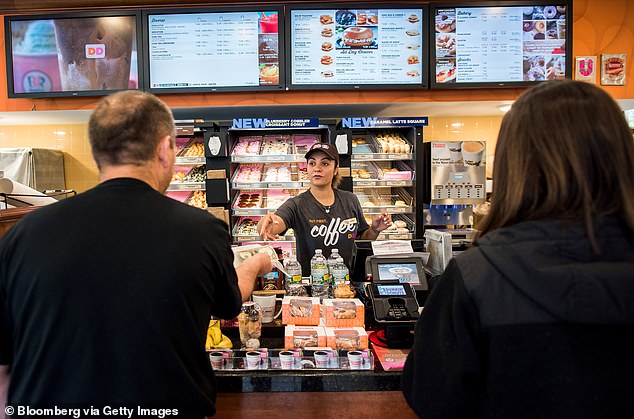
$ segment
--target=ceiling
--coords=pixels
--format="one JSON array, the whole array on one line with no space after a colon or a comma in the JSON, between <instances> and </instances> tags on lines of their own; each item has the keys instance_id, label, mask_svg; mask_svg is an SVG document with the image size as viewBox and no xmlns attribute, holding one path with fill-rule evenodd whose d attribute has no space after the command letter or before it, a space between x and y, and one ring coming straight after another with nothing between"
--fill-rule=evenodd
<instances>
[{"instance_id":1,"label":"ceiling","mask_svg":"<svg viewBox=\"0 0 634 419\"><path fill-rule=\"evenodd\" d=\"M433 102L401 103L382 103L353 105L356 111L373 116L393 116L465 117L502 115L501 107L513 102L507 100L503 101ZM202 108L174 108L177 119L183 115L188 118L196 118L196 109L206 110L205 114L216 114L218 119L223 119L235 117L258 116L271 113L275 109L276 116L291 112L295 116L341 117L344 110L341 105L282 105L275 107L265 106ZM65 110L63 111L42 111L0 112L0 124L5 126L26 125L83 124L88 121L91 110ZM622 99L617 101L624 110L634 109L634 99ZM349 116L364 116L361 114Z\"/></svg>"}]
</instances>

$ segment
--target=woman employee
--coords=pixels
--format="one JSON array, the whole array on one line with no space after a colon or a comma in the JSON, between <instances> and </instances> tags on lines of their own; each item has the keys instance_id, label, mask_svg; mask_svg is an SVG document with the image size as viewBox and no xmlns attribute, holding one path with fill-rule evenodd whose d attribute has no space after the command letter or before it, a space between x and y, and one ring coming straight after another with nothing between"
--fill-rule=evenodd
<instances>
[{"instance_id":1,"label":"woman employee","mask_svg":"<svg viewBox=\"0 0 634 419\"><path fill-rule=\"evenodd\" d=\"M339 155L335 146L327 143L315 143L305 155L307 162L307 171L310 184L309 190L289 199L273 214L268 214L260 219L257 228L258 233L266 240L273 240L289 228L293 228L295 232L297 256L302 268L303 275L310 274L310 260L317 249L322 249L326 257L330 256L331 249L336 248L349 267L351 262L354 239L375 240L380 232L389 227L392 223L391 216L385 211L373 219L371 227L366 222L357 196L350 192L336 189L341 179L339 172Z\"/></svg>"}]
</instances>

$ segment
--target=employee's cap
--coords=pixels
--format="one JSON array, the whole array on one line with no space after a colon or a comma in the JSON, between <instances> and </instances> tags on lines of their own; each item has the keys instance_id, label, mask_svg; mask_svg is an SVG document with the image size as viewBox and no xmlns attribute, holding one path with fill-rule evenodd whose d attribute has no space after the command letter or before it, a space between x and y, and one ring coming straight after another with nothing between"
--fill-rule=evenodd
<instances>
[{"instance_id":1,"label":"employee's cap","mask_svg":"<svg viewBox=\"0 0 634 419\"><path fill-rule=\"evenodd\" d=\"M304 158L309 159L315 152L320 151L326 154L329 158L333 160L339 165L339 154L335 146L328 143L324 143L318 142L313 144L307 153L306 153Z\"/></svg>"}]
</instances>

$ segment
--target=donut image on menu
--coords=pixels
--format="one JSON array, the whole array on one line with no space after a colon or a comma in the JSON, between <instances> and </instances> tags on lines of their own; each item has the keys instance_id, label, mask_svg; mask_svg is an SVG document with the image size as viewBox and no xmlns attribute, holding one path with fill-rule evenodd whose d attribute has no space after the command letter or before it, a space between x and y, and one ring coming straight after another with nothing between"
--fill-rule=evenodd
<instances>
[{"instance_id":1,"label":"donut image on menu","mask_svg":"<svg viewBox=\"0 0 634 419\"><path fill-rule=\"evenodd\" d=\"M456 30L456 25L455 16L450 16L446 14L442 14L436 17L436 21L435 26L436 32L445 33L452 32Z\"/></svg>"},{"instance_id":2,"label":"donut image on menu","mask_svg":"<svg viewBox=\"0 0 634 419\"><path fill-rule=\"evenodd\" d=\"M374 35L371 29L367 28L355 27L351 27L344 30L343 35L343 43L348 46L353 47L357 47L370 46L374 41Z\"/></svg>"}]
</instances>

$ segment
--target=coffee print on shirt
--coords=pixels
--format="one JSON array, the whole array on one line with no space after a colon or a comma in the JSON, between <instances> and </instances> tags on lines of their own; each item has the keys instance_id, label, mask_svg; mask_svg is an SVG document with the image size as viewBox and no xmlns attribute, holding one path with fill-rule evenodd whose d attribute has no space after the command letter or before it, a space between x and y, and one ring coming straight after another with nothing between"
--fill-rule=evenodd
<instances>
[{"instance_id":1,"label":"coffee print on shirt","mask_svg":"<svg viewBox=\"0 0 634 419\"><path fill-rule=\"evenodd\" d=\"M342 221L340 217L332 218L328 224L324 223L313 225L310 231L311 236L315 238L321 237L325 246L335 246L339 241L339 239L342 234L346 237L350 237L348 233L355 231L357 224L357 219L347 219Z\"/></svg>"}]
</instances>

